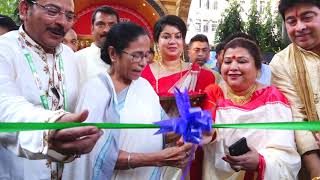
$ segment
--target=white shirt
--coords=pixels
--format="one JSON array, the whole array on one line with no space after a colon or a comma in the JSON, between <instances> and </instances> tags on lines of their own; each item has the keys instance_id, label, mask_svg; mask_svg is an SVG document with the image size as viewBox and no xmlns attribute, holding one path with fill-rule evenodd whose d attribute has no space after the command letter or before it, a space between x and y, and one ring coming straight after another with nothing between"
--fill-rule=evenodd
<instances>
[{"instance_id":1,"label":"white shirt","mask_svg":"<svg viewBox=\"0 0 320 180\"><path fill-rule=\"evenodd\" d=\"M261 76L256 80L260 83L266 85L270 85L271 83L271 70L269 66L270 65L264 64L262 62L261 71Z\"/></svg>"},{"instance_id":2,"label":"white shirt","mask_svg":"<svg viewBox=\"0 0 320 180\"><path fill-rule=\"evenodd\" d=\"M0 37L0 122L44 122L49 120L56 116L58 111L45 110L42 106L40 98L41 93L35 82L35 79L27 62L19 39L19 32L24 33L22 27L17 31L12 31ZM18 180L22 179L26 180L43 179L50 179L50 169L46 165L47 160L36 160L32 161L27 159L45 159L48 150L48 146L44 139L45 131L29 131L31 132L9 133L0 133L0 179L5 179ZM78 94L78 90L79 80L75 57L73 51L65 45L60 45L56 50L56 55L60 55L63 61L65 78L64 85L67 90L67 98L69 110L73 113ZM26 51L30 53L44 91L48 90L48 85L49 75L53 76L53 62L56 58L51 54L45 54L49 71L49 74L44 71L46 64L35 51L34 48L26 46ZM25 39L33 45L38 46L30 37L26 36ZM51 101L48 96L49 106L51 109ZM26 158L16 157L19 156Z\"/></svg>"},{"instance_id":3,"label":"white shirt","mask_svg":"<svg viewBox=\"0 0 320 180\"><path fill-rule=\"evenodd\" d=\"M100 73L106 73L110 66L101 60L103 59L100 58L101 54L99 46L98 48L93 42L90 47L85 48L77 52L76 51L77 60L78 58L78 63L80 74L80 86L82 87L83 84L90 78L95 76Z\"/></svg>"}]
</instances>

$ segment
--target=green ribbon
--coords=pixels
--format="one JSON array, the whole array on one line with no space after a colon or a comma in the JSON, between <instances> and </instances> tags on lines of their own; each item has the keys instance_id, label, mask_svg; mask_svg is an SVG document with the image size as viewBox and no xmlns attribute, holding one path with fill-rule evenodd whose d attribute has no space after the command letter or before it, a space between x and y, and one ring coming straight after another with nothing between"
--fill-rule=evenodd
<instances>
[{"instance_id":1,"label":"green ribbon","mask_svg":"<svg viewBox=\"0 0 320 180\"><path fill-rule=\"evenodd\" d=\"M8 122L2 122L0 125L0 132L13 132L24 131L47 130L56 130L68 128L88 126L94 126L100 129L155 129L159 128L159 125L151 124L135 124L113 123L76 123L72 122L60 123L34 123L30 122L26 123ZM320 131L320 122L311 121L313 122L283 122L261 123L252 123L230 124L213 124L211 128L224 128L245 129L258 129L281 130L301 130L316 131Z\"/></svg>"}]
</instances>

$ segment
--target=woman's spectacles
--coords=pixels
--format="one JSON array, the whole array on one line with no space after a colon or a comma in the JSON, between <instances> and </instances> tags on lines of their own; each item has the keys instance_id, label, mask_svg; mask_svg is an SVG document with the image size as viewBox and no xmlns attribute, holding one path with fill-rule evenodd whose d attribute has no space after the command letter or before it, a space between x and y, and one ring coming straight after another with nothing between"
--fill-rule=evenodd
<instances>
[{"instance_id":1,"label":"woman's spectacles","mask_svg":"<svg viewBox=\"0 0 320 180\"><path fill-rule=\"evenodd\" d=\"M74 12L68 11L62 11L62 9L58 7L50 5L42 5L35 1L31 1L31 3L40 7L46 11L47 15L53 18L57 18L60 15L64 14L66 18L67 21L70 22L74 22L76 18L76 14L75 16Z\"/></svg>"},{"instance_id":2,"label":"woman's spectacles","mask_svg":"<svg viewBox=\"0 0 320 180\"><path fill-rule=\"evenodd\" d=\"M142 62L144 58L147 58L149 61L150 57L151 59L152 53L151 51L147 51L146 53L141 52L137 52L129 53L125 51L122 50L122 52L126 54L131 56L132 57L131 62L134 63L138 63Z\"/></svg>"}]
</instances>

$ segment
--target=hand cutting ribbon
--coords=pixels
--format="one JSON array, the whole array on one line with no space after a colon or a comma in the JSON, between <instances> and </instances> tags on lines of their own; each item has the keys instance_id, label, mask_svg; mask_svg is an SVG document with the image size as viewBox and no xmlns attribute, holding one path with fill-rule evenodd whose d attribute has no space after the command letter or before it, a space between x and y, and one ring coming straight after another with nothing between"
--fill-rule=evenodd
<instances>
[{"instance_id":1,"label":"hand cutting ribbon","mask_svg":"<svg viewBox=\"0 0 320 180\"><path fill-rule=\"evenodd\" d=\"M210 111L204 111L197 107L192 109L187 91L181 92L176 87L174 94L176 99L176 103L180 116L181 117L161 121L153 123L160 126L160 128L155 134L165 133L170 132L174 132L183 136L184 141L196 144L200 143L202 135L202 132L212 132L212 119Z\"/></svg>"}]
</instances>

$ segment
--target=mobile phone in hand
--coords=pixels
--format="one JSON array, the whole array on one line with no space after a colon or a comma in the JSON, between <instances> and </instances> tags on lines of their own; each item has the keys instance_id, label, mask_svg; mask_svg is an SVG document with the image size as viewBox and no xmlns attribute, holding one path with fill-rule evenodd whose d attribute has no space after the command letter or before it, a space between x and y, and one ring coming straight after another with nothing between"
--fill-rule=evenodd
<instances>
[{"instance_id":1,"label":"mobile phone in hand","mask_svg":"<svg viewBox=\"0 0 320 180\"><path fill-rule=\"evenodd\" d=\"M234 143L230 146L229 147L229 152L231 156L237 156L242 155L248 152L249 151L250 151L249 147L247 146L247 142L245 137L242 137L241 139Z\"/></svg>"}]
</instances>

